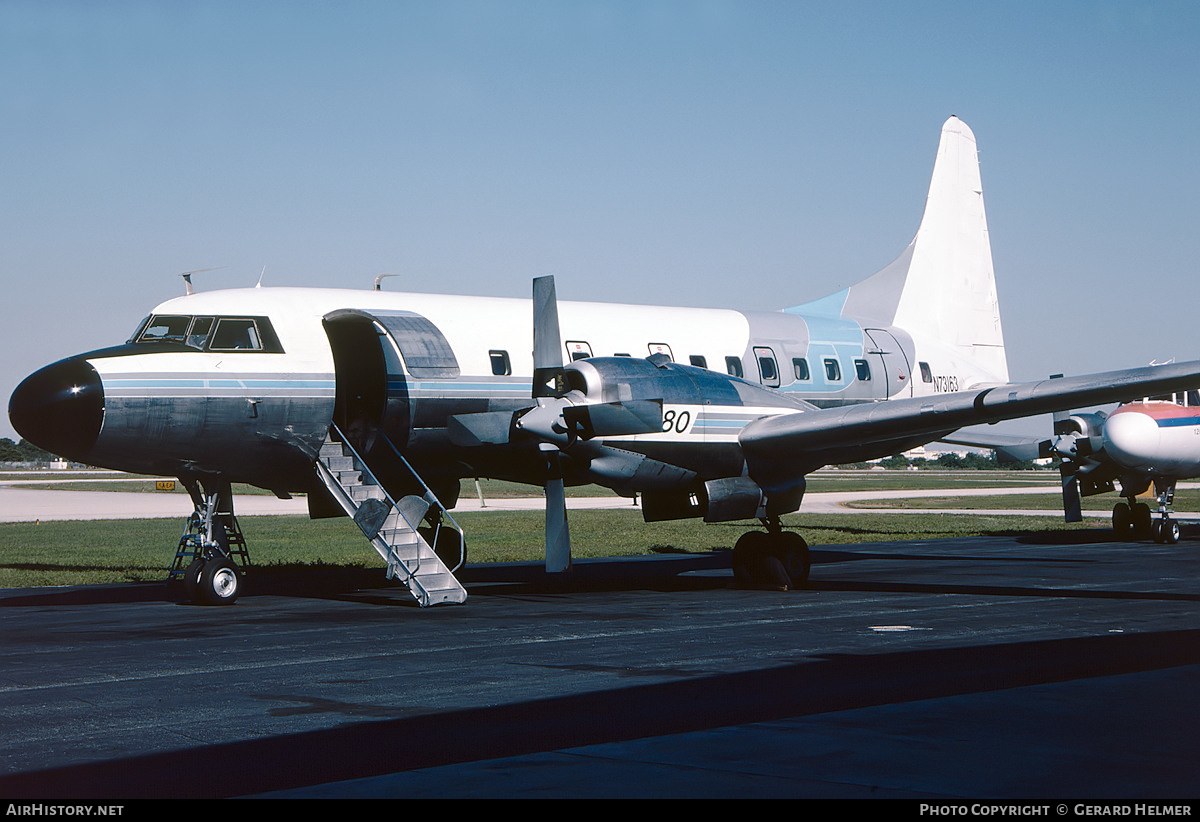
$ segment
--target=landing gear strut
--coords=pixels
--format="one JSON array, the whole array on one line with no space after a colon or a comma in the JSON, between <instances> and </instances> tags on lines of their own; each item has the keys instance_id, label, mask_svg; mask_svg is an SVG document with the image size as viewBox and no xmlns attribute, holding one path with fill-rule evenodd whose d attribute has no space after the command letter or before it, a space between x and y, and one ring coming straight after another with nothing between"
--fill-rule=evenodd
<instances>
[{"instance_id":1,"label":"landing gear strut","mask_svg":"<svg viewBox=\"0 0 1200 822\"><path fill-rule=\"evenodd\" d=\"M198 483L192 480L183 480L195 506L180 541L168 581L182 576L185 595L190 602L214 605L233 604L241 591L243 578L235 558L241 559L243 567L249 563L243 535L233 514L231 489L228 482L218 483L215 490L202 492Z\"/></svg>"},{"instance_id":2,"label":"landing gear strut","mask_svg":"<svg viewBox=\"0 0 1200 822\"><path fill-rule=\"evenodd\" d=\"M811 563L808 545L798 533L782 530L778 517L771 517L761 520L768 531L751 531L740 537L733 548L732 567L737 584L745 587L786 590L804 587L808 580Z\"/></svg>"},{"instance_id":3,"label":"landing gear strut","mask_svg":"<svg viewBox=\"0 0 1200 822\"><path fill-rule=\"evenodd\" d=\"M1180 540L1180 524L1170 516L1176 484L1172 481L1159 483L1156 479L1155 484L1155 491L1157 495L1159 519L1155 520L1152 525L1152 534L1156 543L1175 544Z\"/></svg>"}]
</instances>

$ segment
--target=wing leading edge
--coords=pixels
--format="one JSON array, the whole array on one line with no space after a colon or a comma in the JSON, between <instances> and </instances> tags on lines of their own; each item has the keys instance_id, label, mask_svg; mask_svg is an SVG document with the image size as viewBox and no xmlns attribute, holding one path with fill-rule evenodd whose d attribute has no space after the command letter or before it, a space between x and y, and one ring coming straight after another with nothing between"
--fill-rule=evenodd
<instances>
[{"instance_id":1,"label":"wing leading edge","mask_svg":"<svg viewBox=\"0 0 1200 822\"><path fill-rule=\"evenodd\" d=\"M805 474L825 465L885 457L914 446L939 439L962 427L1043 414L1075 407L1126 401L1200 387L1200 360L1081 376L1001 385L984 389L826 409L817 409L760 419L747 425L738 436L751 478L768 491L797 484Z\"/></svg>"}]
</instances>

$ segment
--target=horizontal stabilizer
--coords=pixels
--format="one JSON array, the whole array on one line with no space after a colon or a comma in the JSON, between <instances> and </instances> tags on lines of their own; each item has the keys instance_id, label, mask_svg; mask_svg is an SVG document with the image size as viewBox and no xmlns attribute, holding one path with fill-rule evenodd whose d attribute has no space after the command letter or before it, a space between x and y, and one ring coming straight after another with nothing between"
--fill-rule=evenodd
<instances>
[{"instance_id":1,"label":"horizontal stabilizer","mask_svg":"<svg viewBox=\"0 0 1200 822\"><path fill-rule=\"evenodd\" d=\"M957 431L948 436L942 437L939 441L944 443L971 447L986 448L996 451L1000 461L1020 462L1038 459L1044 456L1041 439L973 431L968 429Z\"/></svg>"}]
</instances>

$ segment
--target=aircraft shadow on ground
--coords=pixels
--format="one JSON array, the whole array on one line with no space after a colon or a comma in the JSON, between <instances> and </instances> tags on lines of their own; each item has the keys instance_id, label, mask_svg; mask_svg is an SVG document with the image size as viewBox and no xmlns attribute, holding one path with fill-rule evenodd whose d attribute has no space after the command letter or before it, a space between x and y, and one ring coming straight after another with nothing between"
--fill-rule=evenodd
<instances>
[{"instance_id":1,"label":"aircraft shadow on ground","mask_svg":"<svg viewBox=\"0 0 1200 822\"><path fill-rule=\"evenodd\" d=\"M466 566L457 574L472 596L511 595L548 595L614 591L700 591L734 587L728 549L699 554L668 553L643 556L577 560L568 574L548 574L540 562L486 563ZM1094 560L1076 555L1008 556L998 553L950 553L947 548L962 549L964 538L814 547L811 552L814 571L808 589L831 591L857 591L1025 596L1149 599L1196 601L1199 597L1191 594L1068 589L1051 586L1041 587L871 580L859 582L832 577L838 565L877 561L971 565L1085 564ZM245 581L243 597L272 596L341 600L417 608L398 581L387 581L382 568L326 565L250 568ZM172 602L187 605L181 582L163 583L120 583L26 590L0 598L0 607ZM1114 544L1108 532L1090 531L1029 533L1015 540L1022 544L1078 546L1099 543ZM1131 550L1144 546L1129 542Z\"/></svg>"},{"instance_id":2,"label":"aircraft shadow on ground","mask_svg":"<svg viewBox=\"0 0 1200 822\"><path fill-rule=\"evenodd\" d=\"M152 755L89 763L0 777L0 794L9 798L206 797L242 796L447 765L885 705L1200 664L1200 630L1182 630L885 653L822 655L767 669L683 679L505 705L351 722L327 729L204 746ZM1189 775L1180 782L1181 790L1192 790L1191 763L1181 763ZM1094 789L1113 790L1102 771Z\"/></svg>"}]
</instances>

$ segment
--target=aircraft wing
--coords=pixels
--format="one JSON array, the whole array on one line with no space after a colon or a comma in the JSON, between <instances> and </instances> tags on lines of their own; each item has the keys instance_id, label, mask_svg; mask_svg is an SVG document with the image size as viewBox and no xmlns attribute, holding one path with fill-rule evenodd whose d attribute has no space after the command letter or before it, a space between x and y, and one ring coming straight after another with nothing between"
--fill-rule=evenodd
<instances>
[{"instance_id":1,"label":"aircraft wing","mask_svg":"<svg viewBox=\"0 0 1200 822\"><path fill-rule=\"evenodd\" d=\"M1007 384L974 390L832 408L810 410L759 419L746 426L738 436L751 478L765 489L777 489L797 484L803 476L821 466L885 457L913 446L940 439L962 427L1048 413L1076 407L1126 401L1200 387L1200 360L1066 378L1052 378L1034 382Z\"/></svg>"}]
</instances>

